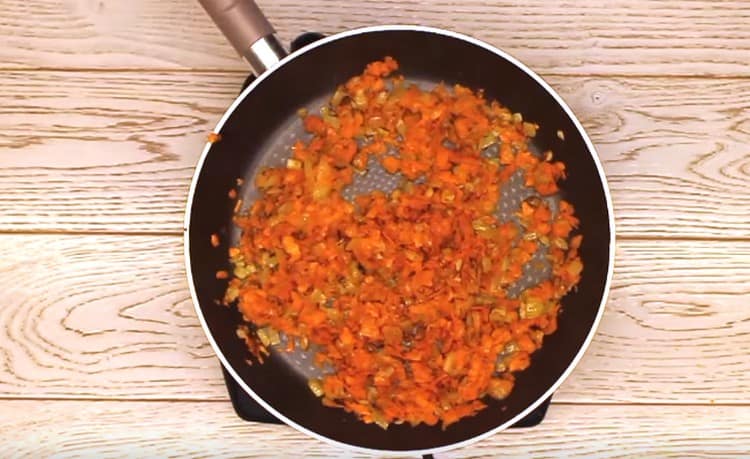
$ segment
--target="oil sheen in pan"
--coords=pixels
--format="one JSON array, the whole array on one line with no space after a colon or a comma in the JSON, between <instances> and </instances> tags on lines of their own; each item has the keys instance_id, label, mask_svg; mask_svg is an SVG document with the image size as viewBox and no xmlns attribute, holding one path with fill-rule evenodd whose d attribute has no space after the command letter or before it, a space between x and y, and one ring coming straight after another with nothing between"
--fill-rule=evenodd
<instances>
[{"instance_id":1,"label":"oil sheen in pan","mask_svg":"<svg viewBox=\"0 0 750 459\"><path fill-rule=\"evenodd\" d=\"M243 204L243 211L260 196L254 185L256 173L265 168L283 166L291 156L291 147L298 140L308 141L312 136L305 131L300 117L291 117L289 121L276 132L271 142L262 149L263 153L251 165L254 174L246 179L240 194ZM310 345L306 351L297 345L292 353L285 351L289 338L280 332L280 343L270 348L271 358L281 359L298 374L306 379L319 378L333 369L321 368L314 364L315 346ZM400 174L391 174L384 170L377 161L369 160L367 174L355 174L353 183L344 190L344 197L350 200L355 196L377 190L387 193L396 189L402 181ZM502 222L512 221L519 223L515 213L520 207L522 201L537 194L532 188L524 185L523 173L519 171L514 174L501 190L501 195L495 215ZM512 297L550 277L550 265L546 257L547 251L542 246L524 267L522 278L508 289L508 294ZM320 108L326 105L330 95L312 100L305 108L310 113L319 113ZM560 195L544 197L554 215L557 210ZM237 246L240 236L240 231L236 226L229 230L231 246ZM435 82L421 80L406 80L407 84L414 83L427 90L435 86ZM540 151L531 138L530 151L540 156ZM496 148L491 146L485 151L489 154L497 153Z\"/></svg>"}]
</instances>

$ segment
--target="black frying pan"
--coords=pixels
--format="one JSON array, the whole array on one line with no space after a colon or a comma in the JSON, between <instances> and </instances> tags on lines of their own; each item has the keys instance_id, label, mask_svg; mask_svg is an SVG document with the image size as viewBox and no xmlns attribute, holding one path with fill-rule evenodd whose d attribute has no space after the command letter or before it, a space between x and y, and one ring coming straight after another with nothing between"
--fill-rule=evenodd
<instances>
[{"instance_id":1,"label":"black frying pan","mask_svg":"<svg viewBox=\"0 0 750 459\"><path fill-rule=\"evenodd\" d=\"M606 182L593 145L567 105L541 78L502 51L472 38L444 30L411 26L389 26L358 29L324 38L286 57L271 28L255 5L247 0L200 0L236 48L249 62L259 77L233 102L216 127L223 140L206 146L199 161L190 191L185 220L185 247L188 278L197 313L216 354L239 385L269 412L292 426L319 439L371 453L429 454L461 446L493 434L517 422L543 402L568 376L590 342L603 311L613 267L614 231L612 208ZM361 72L366 64L389 55L397 59L406 79L426 83L459 83L475 89L483 88L488 99L495 99L541 126L532 144L539 151L550 149L565 163L569 178L561 183L561 197L574 204L584 239L579 253L585 265L580 285L563 299L558 331L545 339L543 348L532 355L532 367L517 374L517 382L511 395L504 401L486 400L489 407L442 430L440 426L392 425L386 430L362 422L344 410L324 407L308 388L304 368L280 354L274 354L262 365L247 366L248 350L235 333L241 318L235 309L218 306L214 300L223 297L226 281L216 279L216 270L228 269L227 248L239 237L232 224L233 204L226 196L239 176L246 180L240 195L247 201L253 199L253 177L259 168L283 160L299 123L297 113L300 106L318 107L341 83ZM222 246L214 249L209 240L214 232L221 235Z\"/></svg>"}]
</instances>

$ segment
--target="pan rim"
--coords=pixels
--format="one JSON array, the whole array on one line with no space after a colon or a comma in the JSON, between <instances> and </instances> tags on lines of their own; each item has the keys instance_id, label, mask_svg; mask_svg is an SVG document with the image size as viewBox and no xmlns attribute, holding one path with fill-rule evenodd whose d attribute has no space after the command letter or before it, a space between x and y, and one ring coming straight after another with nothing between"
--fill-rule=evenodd
<instances>
[{"instance_id":1,"label":"pan rim","mask_svg":"<svg viewBox=\"0 0 750 459\"><path fill-rule=\"evenodd\" d=\"M207 142L196 165L190 186L183 225L184 259L191 299L202 328L214 352L226 370L245 392L265 409L286 424L307 435L329 444L360 453L392 456L399 455L419 455L436 454L468 446L506 429L525 417L551 396L570 375L583 357L598 329L609 295L614 268L615 250L615 224L610 190L596 148L572 110L548 83L523 63L506 52L488 43L465 34L435 27L404 24L393 24L357 28L334 34L307 45L281 59L274 67L260 75L239 95L227 109L215 127L213 132L219 132L235 110L254 89L266 78L299 56L313 49L341 39L362 34L386 31L415 31L444 36L464 41L489 51L514 65L536 81L555 101L563 110L580 134L596 167L606 200L610 236L608 267L604 288L596 316L586 338L575 356L557 380L534 402L511 419L502 424L483 433L462 441L433 448L413 450L397 450L375 449L354 445L330 438L306 428L283 415L253 391L243 380L229 363L211 333L200 306L191 269L190 246L190 225L192 208L198 180L212 144Z\"/></svg>"}]
</instances>

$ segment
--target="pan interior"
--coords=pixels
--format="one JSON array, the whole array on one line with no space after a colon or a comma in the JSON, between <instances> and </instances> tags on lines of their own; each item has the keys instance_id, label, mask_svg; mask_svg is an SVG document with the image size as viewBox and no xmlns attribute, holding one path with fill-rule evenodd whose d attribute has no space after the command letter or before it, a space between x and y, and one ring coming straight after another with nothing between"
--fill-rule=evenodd
<instances>
[{"instance_id":1,"label":"pan interior","mask_svg":"<svg viewBox=\"0 0 750 459\"><path fill-rule=\"evenodd\" d=\"M540 81L500 55L476 43L451 35L405 28L368 31L325 42L296 56L262 79L242 98L220 128L223 140L211 146L196 177L190 209L188 250L190 271L199 308L219 354L253 396L265 402L275 414L316 435L348 445L375 450L406 451L432 450L459 444L507 424L548 394L578 357L598 316L609 270L610 220L605 188L593 156L578 126ZM236 229L232 223L233 204L226 196L239 176L246 180L241 195L247 202L253 199L252 177L263 166L282 164L288 156L290 143L301 135L297 110L303 106L316 111L341 83L361 72L366 64L389 55L398 60L406 79L426 86L440 82L459 83L474 89L484 89L487 99L495 99L541 126L533 142L538 151L550 150L566 164L568 177L562 184L562 197L574 204L584 238L580 253L585 267L579 288L564 297L558 332L546 338L544 346L532 356L532 367L518 374L514 392L503 402L488 400L488 408L449 427L394 425L387 430L363 423L342 410L324 407L307 387L306 380L311 370L299 355L299 364L283 354L274 355L264 365L247 365L248 352L235 333L241 319L235 310L215 305L215 299L223 297L226 281L215 279L216 270L229 269L226 249L238 239ZM516 209L527 191L517 185L505 191L500 215L508 217L508 209ZM372 187L387 188L395 183L375 172L371 178L354 186L360 193ZM210 246L210 235L219 233L223 244L217 249ZM565 140L555 134L562 130Z\"/></svg>"},{"instance_id":2,"label":"pan interior","mask_svg":"<svg viewBox=\"0 0 750 459\"><path fill-rule=\"evenodd\" d=\"M292 146L299 140L308 141L312 136L304 130L301 117L296 116L291 118L279 128L278 132L267 144L244 176L246 184L241 188L240 196L243 204L241 212L246 211L253 202L261 197L257 189L253 184L258 173L268 167L284 167L291 156ZM495 215L501 222L512 221L520 225L515 214L518 210L522 201L532 196L537 196L546 201L554 213L560 198L559 194L542 197L531 188L524 185L523 173L519 171L502 187ZM289 338L280 332L281 343L270 347L272 358L279 359L305 380L319 378L333 369L317 366L313 363L315 354L319 349L313 345L306 349L296 344L293 351L287 351ZM388 193L398 188L405 179L399 174L391 174L384 169L378 161L370 159L365 175L355 174L353 183L344 190L344 197L351 201L357 196L379 190ZM547 250L543 246L524 267L523 277L508 290L509 296L514 297L524 290L548 279L551 274L551 268L546 256ZM332 93L314 99L300 108L309 113L318 113L321 107L326 105ZM453 83L422 78L407 80L405 84L415 84L424 90L429 90L441 83ZM229 245L238 246L241 235L240 230L234 225L230 230ZM541 155L541 150L531 139L530 150L537 155ZM497 146L488 148L483 154L497 155Z\"/></svg>"}]
</instances>

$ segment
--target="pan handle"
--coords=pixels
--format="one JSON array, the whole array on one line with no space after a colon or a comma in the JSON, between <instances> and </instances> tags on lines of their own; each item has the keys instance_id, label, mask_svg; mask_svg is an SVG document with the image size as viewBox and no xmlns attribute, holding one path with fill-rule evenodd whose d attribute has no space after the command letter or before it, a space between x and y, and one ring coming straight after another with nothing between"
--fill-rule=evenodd
<instances>
[{"instance_id":1,"label":"pan handle","mask_svg":"<svg viewBox=\"0 0 750 459\"><path fill-rule=\"evenodd\" d=\"M255 74L259 75L277 64L287 53L276 37L274 29L256 3L252 0L199 0L200 3L238 53L247 60Z\"/></svg>"}]
</instances>

